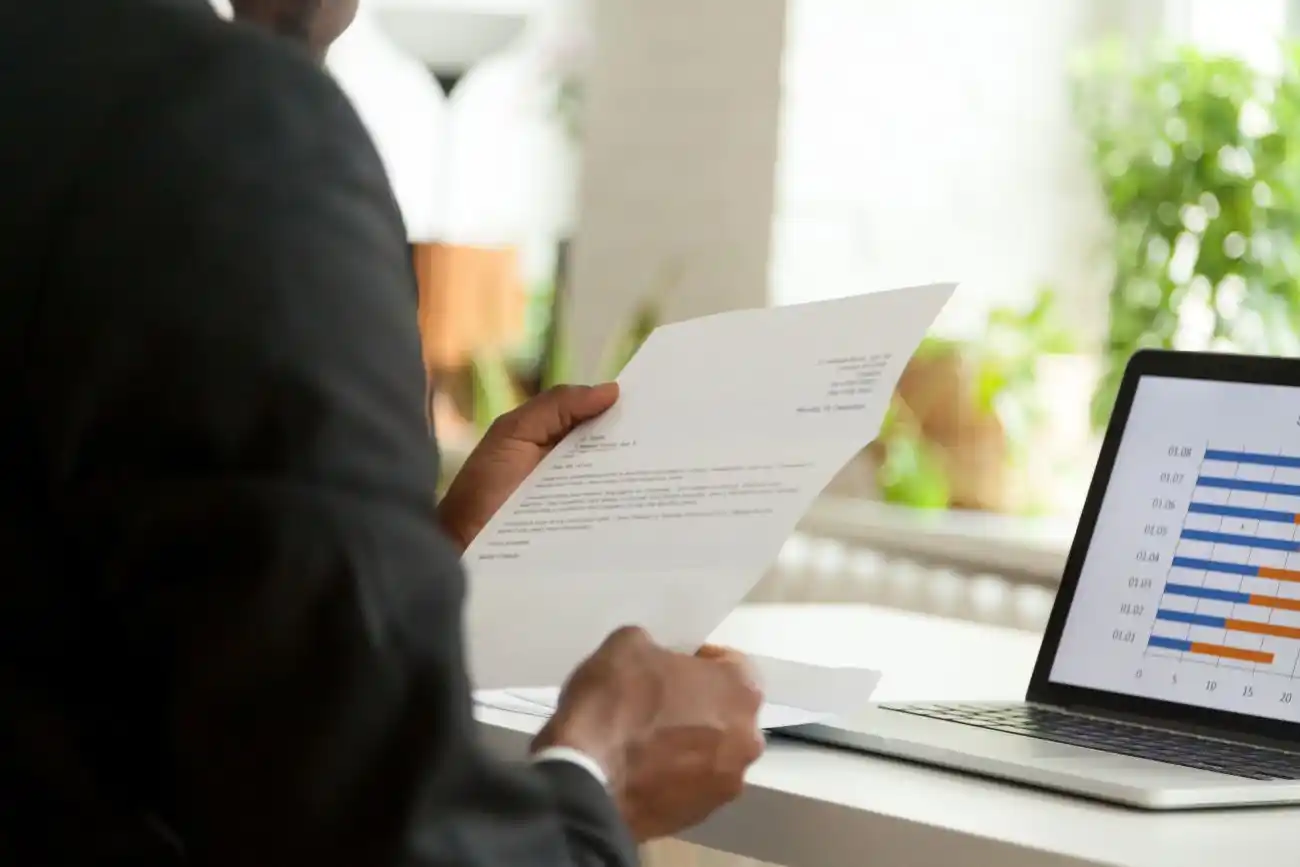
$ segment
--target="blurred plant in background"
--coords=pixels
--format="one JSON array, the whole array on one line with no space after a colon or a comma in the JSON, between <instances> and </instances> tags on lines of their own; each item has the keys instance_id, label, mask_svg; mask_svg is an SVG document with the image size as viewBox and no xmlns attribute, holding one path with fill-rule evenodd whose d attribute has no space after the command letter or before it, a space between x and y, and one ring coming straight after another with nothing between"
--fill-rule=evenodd
<instances>
[{"instance_id":1,"label":"blurred plant in background","mask_svg":"<svg viewBox=\"0 0 1300 867\"><path fill-rule=\"evenodd\" d=\"M582 133L582 111L584 96L584 83L581 77L575 74L564 77L557 86L555 105L555 110L571 140L576 143L581 141Z\"/></svg>"},{"instance_id":2,"label":"blurred plant in background","mask_svg":"<svg viewBox=\"0 0 1300 867\"><path fill-rule=\"evenodd\" d=\"M550 387L575 381L569 361L570 353L560 323L559 310L551 291L539 291L535 296L537 322L529 328L535 334L513 353L482 353L474 358L470 372L473 425L480 436L498 416L511 410L532 396ZM642 295L643 300L633 312L625 326L616 333L606 349L600 379L614 380L648 337L663 322L663 305L672 289L681 281L681 263L675 263Z\"/></svg>"},{"instance_id":3,"label":"blurred plant in background","mask_svg":"<svg viewBox=\"0 0 1300 867\"><path fill-rule=\"evenodd\" d=\"M1010 512L1033 512L1051 507L1018 484L1046 420L1045 392L1039 379L1044 358L1077 352L1074 338L1058 310L1056 293L1042 288L1030 309L1001 308L990 312L985 332L979 341L960 342L930 337L923 342L901 379L873 450L878 465L876 480L884 501L919 508L971 508Z\"/></svg>"},{"instance_id":4,"label":"blurred plant in background","mask_svg":"<svg viewBox=\"0 0 1300 867\"><path fill-rule=\"evenodd\" d=\"M1294 47L1286 47L1281 74L1265 73L1236 58L1205 55L1187 46L1139 59L1113 43L1087 56L1076 71L1074 101L1078 120L1091 145L1091 157L1113 226L1112 249L1114 271L1109 303L1109 330L1100 382L1092 404L1093 426L1105 427L1126 365L1133 352L1146 347L1200 349L1292 355L1300 351L1300 211L1300 57Z\"/></svg>"}]
</instances>

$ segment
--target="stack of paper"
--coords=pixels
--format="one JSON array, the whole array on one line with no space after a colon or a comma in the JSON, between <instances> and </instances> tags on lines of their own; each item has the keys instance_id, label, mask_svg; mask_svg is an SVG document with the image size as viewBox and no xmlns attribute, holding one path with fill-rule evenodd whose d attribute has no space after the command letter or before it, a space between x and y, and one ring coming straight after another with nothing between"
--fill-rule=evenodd
<instances>
[{"instance_id":1,"label":"stack of paper","mask_svg":"<svg viewBox=\"0 0 1300 867\"><path fill-rule=\"evenodd\" d=\"M474 542L463 558L471 580L467 619L471 672L476 687L489 690L554 687L616 627L639 624L664 646L697 649L761 578L807 508L840 468L875 437L903 368L955 287L938 285L794 306L726 313L658 328L620 375L621 399L610 412L573 432L518 489ZM817 695L815 690L791 705L813 713ZM842 670L828 669L814 678L844 677Z\"/></svg>"},{"instance_id":2,"label":"stack of paper","mask_svg":"<svg viewBox=\"0 0 1300 867\"><path fill-rule=\"evenodd\" d=\"M860 668L818 666L753 655L750 660L767 699L760 712L758 722L760 729L769 730L849 716L867 704L880 678L879 672ZM527 688L520 689L481 691L475 695L475 701L484 706L546 718L554 712L559 699L560 688Z\"/></svg>"}]
</instances>

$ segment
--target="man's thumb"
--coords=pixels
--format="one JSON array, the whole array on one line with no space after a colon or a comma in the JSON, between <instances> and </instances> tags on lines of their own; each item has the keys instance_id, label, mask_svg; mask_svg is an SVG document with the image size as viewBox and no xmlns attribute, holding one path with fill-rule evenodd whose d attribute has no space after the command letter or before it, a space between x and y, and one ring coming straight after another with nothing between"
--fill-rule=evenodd
<instances>
[{"instance_id":1,"label":"man's thumb","mask_svg":"<svg viewBox=\"0 0 1300 867\"><path fill-rule=\"evenodd\" d=\"M541 446L547 445L563 437L576 426L605 412L617 401L619 393L618 384L610 382L594 386L558 386L550 389L503 417L499 433L514 439L529 441Z\"/></svg>"},{"instance_id":2,"label":"man's thumb","mask_svg":"<svg viewBox=\"0 0 1300 867\"><path fill-rule=\"evenodd\" d=\"M579 388L572 399L573 404L572 411L575 417L579 421L599 415L612 407L619 397L619 385L615 382L608 382L592 386Z\"/></svg>"}]
</instances>

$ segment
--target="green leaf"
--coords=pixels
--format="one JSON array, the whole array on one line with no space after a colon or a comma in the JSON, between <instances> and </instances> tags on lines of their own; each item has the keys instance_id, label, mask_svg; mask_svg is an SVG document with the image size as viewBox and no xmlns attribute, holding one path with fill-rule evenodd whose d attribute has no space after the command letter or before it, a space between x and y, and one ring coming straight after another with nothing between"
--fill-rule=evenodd
<instances>
[{"instance_id":1,"label":"green leaf","mask_svg":"<svg viewBox=\"0 0 1300 867\"><path fill-rule=\"evenodd\" d=\"M1005 369L993 364L987 363L979 366L976 373L975 384L975 404L979 411L989 415L995 414L997 399L1008 386L1009 382Z\"/></svg>"},{"instance_id":2,"label":"green leaf","mask_svg":"<svg viewBox=\"0 0 1300 867\"><path fill-rule=\"evenodd\" d=\"M901 437L889 443L886 456L879 471L879 478L882 495L887 502L917 508L936 509L949 507L951 500L950 486L941 460L930 445L916 437Z\"/></svg>"},{"instance_id":3,"label":"green leaf","mask_svg":"<svg viewBox=\"0 0 1300 867\"><path fill-rule=\"evenodd\" d=\"M543 390L557 386L574 382L573 375L573 364L568 341L565 336L564 330L557 327L552 337L549 353L543 357L544 366L540 376L540 386Z\"/></svg>"},{"instance_id":4,"label":"green leaf","mask_svg":"<svg viewBox=\"0 0 1300 867\"><path fill-rule=\"evenodd\" d=\"M914 354L915 358L927 360L932 360L945 357L949 357L958 353L961 345L953 340L936 336L930 335L924 338Z\"/></svg>"},{"instance_id":5,"label":"green leaf","mask_svg":"<svg viewBox=\"0 0 1300 867\"><path fill-rule=\"evenodd\" d=\"M522 402L505 359L499 355L485 353L474 357L471 366L471 374L473 393L473 411L475 428L480 434L484 433L497 418L514 409Z\"/></svg>"},{"instance_id":6,"label":"green leaf","mask_svg":"<svg viewBox=\"0 0 1300 867\"><path fill-rule=\"evenodd\" d=\"M658 326L661 318L657 304L653 302L645 302L637 311L629 327L616 342L606 367L606 375L608 379L615 379L622 370Z\"/></svg>"}]
</instances>

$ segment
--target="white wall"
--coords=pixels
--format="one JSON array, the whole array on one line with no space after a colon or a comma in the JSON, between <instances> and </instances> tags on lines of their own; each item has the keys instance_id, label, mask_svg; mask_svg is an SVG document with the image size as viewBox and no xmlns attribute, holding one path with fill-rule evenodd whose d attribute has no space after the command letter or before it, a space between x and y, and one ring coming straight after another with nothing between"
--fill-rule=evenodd
<instances>
[{"instance_id":1,"label":"white wall","mask_svg":"<svg viewBox=\"0 0 1300 867\"><path fill-rule=\"evenodd\" d=\"M740 307L762 306L768 301L768 262L780 97L780 75L786 0L602 0L594 4L593 47L584 120L585 138L571 292L567 319L576 369L581 378L598 376L601 354L650 288L681 268L681 279L669 297L667 314L672 320Z\"/></svg>"}]
</instances>

